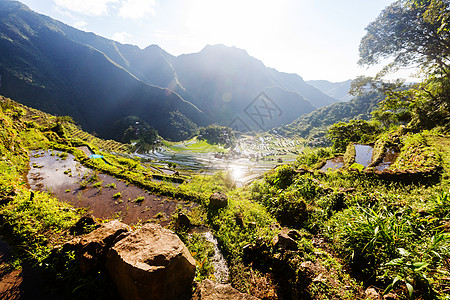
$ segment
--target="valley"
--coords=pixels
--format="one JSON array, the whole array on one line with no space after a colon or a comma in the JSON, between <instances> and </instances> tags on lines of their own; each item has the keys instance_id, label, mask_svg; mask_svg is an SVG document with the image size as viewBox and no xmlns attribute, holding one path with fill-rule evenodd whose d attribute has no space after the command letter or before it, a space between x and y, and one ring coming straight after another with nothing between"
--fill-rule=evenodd
<instances>
[{"instance_id":1,"label":"valley","mask_svg":"<svg viewBox=\"0 0 450 300\"><path fill-rule=\"evenodd\" d=\"M156 44L141 48L77 29L34 11L18 1L0 0L0 299L124 299L202 300L221 299L277 300L290 299L370 299L375 300L450 299L450 4L446 1L395 0L367 26L359 47L359 64L366 67L379 66L392 59L379 73L340 82L305 80L297 74L281 72L266 65L241 48L219 44L203 46L199 51L174 56ZM385 78L398 70L420 66L419 83ZM89 16L94 20L113 10L126 22L122 9L128 1L106 1L104 14ZM160 18L155 5L154 20ZM305 59L299 52L294 59Z\"/></svg>"}]
</instances>

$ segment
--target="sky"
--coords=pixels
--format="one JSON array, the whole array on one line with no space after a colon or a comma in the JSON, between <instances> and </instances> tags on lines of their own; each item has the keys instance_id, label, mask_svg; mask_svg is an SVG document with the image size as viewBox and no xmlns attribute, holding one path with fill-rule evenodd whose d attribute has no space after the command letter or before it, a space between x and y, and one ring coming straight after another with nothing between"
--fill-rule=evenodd
<instances>
[{"instance_id":1,"label":"sky","mask_svg":"<svg viewBox=\"0 0 450 300\"><path fill-rule=\"evenodd\" d=\"M376 69L357 66L359 42L365 33L365 27L378 16L380 12L395 0L224 0L37 0L19 0L35 11L44 14L84 31L93 32L99 35L122 43L131 44L144 48L154 43L173 55L200 52L206 45L222 44L244 49L252 56L260 60L268 67L274 68L281 72L296 73L306 80L325 80L336 82L352 79L359 75L373 75Z\"/></svg>"}]
</instances>

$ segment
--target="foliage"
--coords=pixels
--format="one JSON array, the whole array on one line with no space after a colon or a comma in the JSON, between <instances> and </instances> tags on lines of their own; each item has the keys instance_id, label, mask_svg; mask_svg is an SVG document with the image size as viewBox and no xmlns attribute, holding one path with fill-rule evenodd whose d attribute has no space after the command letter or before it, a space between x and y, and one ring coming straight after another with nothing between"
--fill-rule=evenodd
<instances>
[{"instance_id":1,"label":"foliage","mask_svg":"<svg viewBox=\"0 0 450 300\"><path fill-rule=\"evenodd\" d=\"M181 140L185 140L190 138L195 135L198 130L197 125L184 115L178 110L169 112L169 119L171 130L172 130L171 135L172 139L176 141Z\"/></svg>"},{"instance_id":2,"label":"foliage","mask_svg":"<svg viewBox=\"0 0 450 300\"><path fill-rule=\"evenodd\" d=\"M417 133L419 134L411 134L405 135L400 139L403 145L400 153L394 164L391 167L391 169L408 170L434 170L439 169L442 164L442 162L439 154L434 147L430 147L427 143L425 138L423 134Z\"/></svg>"},{"instance_id":3,"label":"foliage","mask_svg":"<svg viewBox=\"0 0 450 300\"><path fill-rule=\"evenodd\" d=\"M369 24L366 29L367 33L363 38L360 45L360 64L377 64L381 59L393 56L394 58L393 62L388 68L407 66L414 64L433 69L438 69L444 72L448 69L448 58L450 54L450 49L448 42L450 35L450 24L448 21L450 14L449 2L442 0L427 0L423 1L415 0L398 0L383 10L376 20Z\"/></svg>"},{"instance_id":4,"label":"foliage","mask_svg":"<svg viewBox=\"0 0 450 300\"><path fill-rule=\"evenodd\" d=\"M196 262L196 270L195 281L200 282L205 279L209 278L214 280L214 267L211 262L211 259L214 254L214 249L211 242L206 239L204 235L197 233L187 234L186 232L182 232L178 231L177 233L181 239L186 245Z\"/></svg>"},{"instance_id":5,"label":"foliage","mask_svg":"<svg viewBox=\"0 0 450 300\"><path fill-rule=\"evenodd\" d=\"M367 78L361 77L352 83L354 92L367 90L368 86L385 94L386 98L374 115L386 125L408 122L413 129L430 129L436 126L444 126L448 130L450 118L449 102L450 88L450 67L448 58L450 54L450 47L448 43L450 32L450 5L448 1L438 0L428 0L424 1L412 0L398 0L385 9L367 28L367 33L360 43L360 64L371 65L379 63L381 59L392 57L392 62L384 67L374 78ZM398 80L389 83L383 80L384 75L401 67L412 65L420 67L424 78L421 83L410 86L404 86L402 81Z\"/></svg>"},{"instance_id":6,"label":"foliage","mask_svg":"<svg viewBox=\"0 0 450 300\"><path fill-rule=\"evenodd\" d=\"M370 122L362 120L352 120L347 123L341 122L333 124L329 129L328 135L333 142L333 148L338 152L343 152L350 143L366 143L374 140L375 138L381 131L380 127L378 123Z\"/></svg>"},{"instance_id":7,"label":"foliage","mask_svg":"<svg viewBox=\"0 0 450 300\"><path fill-rule=\"evenodd\" d=\"M299 156L297 157L296 164L300 166L304 166L312 168L316 167L317 165L325 160L334 156L334 152L332 148L319 148L313 149L309 148L305 148Z\"/></svg>"},{"instance_id":8,"label":"foliage","mask_svg":"<svg viewBox=\"0 0 450 300\"><path fill-rule=\"evenodd\" d=\"M327 129L333 124L339 122L348 122L353 119L369 120L371 118L371 114L377 107L378 103L384 99L383 94L377 91L376 92L358 95L355 99L347 102L340 102L320 108L308 114L302 116L290 124L269 131L274 134L275 132L284 136L309 138L311 141L309 146L328 146L329 142L326 138Z\"/></svg>"},{"instance_id":9,"label":"foliage","mask_svg":"<svg viewBox=\"0 0 450 300\"><path fill-rule=\"evenodd\" d=\"M141 152L145 152L154 149L155 144L159 141L160 138L157 131L152 127L145 121L138 117L134 116L128 116L115 122L113 128L112 132L115 134L113 138L124 143L137 142L132 149L138 150Z\"/></svg>"},{"instance_id":10,"label":"foliage","mask_svg":"<svg viewBox=\"0 0 450 300\"><path fill-rule=\"evenodd\" d=\"M234 133L232 129L228 127L221 126L214 124L199 128L198 137L201 140L205 140L211 144L216 144L223 145L226 149L234 146L236 142L236 138Z\"/></svg>"}]
</instances>

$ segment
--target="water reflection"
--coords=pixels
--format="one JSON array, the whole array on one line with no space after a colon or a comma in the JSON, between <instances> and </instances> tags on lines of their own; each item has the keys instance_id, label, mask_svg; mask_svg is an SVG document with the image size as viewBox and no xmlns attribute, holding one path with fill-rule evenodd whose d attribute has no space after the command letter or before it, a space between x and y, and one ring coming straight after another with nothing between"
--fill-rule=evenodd
<instances>
[{"instance_id":1,"label":"water reflection","mask_svg":"<svg viewBox=\"0 0 450 300\"><path fill-rule=\"evenodd\" d=\"M371 163L372 157L373 147L368 145L355 144L355 149L356 152L355 157L355 163L361 164L365 167L366 167Z\"/></svg>"},{"instance_id":2,"label":"water reflection","mask_svg":"<svg viewBox=\"0 0 450 300\"><path fill-rule=\"evenodd\" d=\"M321 171L336 170L342 167L343 167L343 156L337 156L335 157L327 160L325 164L322 168L320 168Z\"/></svg>"},{"instance_id":3,"label":"water reflection","mask_svg":"<svg viewBox=\"0 0 450 300\"><path fill-rule=\"evenodd\" d=\"M377 170L382 171L389 168L395 161L398 156L398 152L395 151L395 149L389 148L388 148L383 158L383 161L374 168Z\"/></svg>"}]
</instances>

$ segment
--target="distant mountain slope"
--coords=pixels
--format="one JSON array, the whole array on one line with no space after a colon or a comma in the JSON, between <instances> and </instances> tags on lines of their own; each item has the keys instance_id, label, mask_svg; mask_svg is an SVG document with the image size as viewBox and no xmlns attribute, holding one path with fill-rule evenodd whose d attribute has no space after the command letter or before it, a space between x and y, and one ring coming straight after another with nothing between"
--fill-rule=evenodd
<instances>
[{"instance_id":1,"label":"distant mountain slope","mask_svg":"<svg viewBox=\"0 0 450 300\"><path fill-rule=\"evenodd\" d=\"M283 114L278 118L271 119L270 124L277 126L290 123L299 116L316 108L331 104L337 101L304 82L300 76L293 74L286 74L267 67L260 61L252 57L244 50L233 47L229 47L222 45L207 46L198 53L182 55L169 58L176 72L177 76L180 83L190 95L187 99L193 103L220 124L225 125L238 116L251 129L257 129L262 124L257 124L245 112L246 107L252 103L263 90L270 88L275 88L279 90L283 90L291 95L297 94L297 101L288 100L279 93L273 94L270 100L284 111L290 110L288 114ZM271 128L264 126L265 130Z\"/></svg>"},{"instance_id":2,"label":"distant mountain slope","mask_svg":"<svg viewBox=\"0 0 450 300\"><path fill-rule=\"evenodd\" d=\"M260 61L248 55L247 51L222 45L208 46L198 53L173 56L156 45L141 49L135 46L122 44L96 35L78 30L60 22L34 12L19 2L0 0L0 93L18 100L27 105L58 115L70 115L87 130L108 138L116 136L111 125L116 121L129 116L137 116L156 128L162 136L172 139L181 139L193 132L196 127L216 123L227 126L239 125L240 130L264 130L290 123L303 114L338 101L308 84L299 75L282 73L267 67Z\"/></svg>"},{"instance_id":3,"label":"distant mountain slope","mask_svg":"<svg viewBox=\"0 0 450 300\"><path fill-rule=\"evenodd\" d=\"M329 96L339 100L340 101L349 101L355 97L348 94L352 80L349 80L341 82L331 82L324 80L311 80L306 82L310 85L313 86Z\"/></svg>"},{"instance_id":4,"label":"distant mountain slope","mask_svg":"<svg viewBox=\"0 0 450 300\"><path fill-rule=\"evenodd\" d=\"M34 13L25 6L17 2L7 1L0 1L0 93L18 100L27 105L55 114L72 116L86 129L105 137L110 137L115 134L109 131L114 122L130 115L138 116L159 130L160 134L168 138L179 139L177 131L172 125L171 112L179 112L199 125L205 125L211 122L204 113L194 106L169 90L147 84L139 80L97 49L68 38L75 31L69 27L44 16Z\"/></svg>"},{"instance_id":5,"label":"distant mountain slope","mask_svg":"<svg viewBox=\"0 0 450 300\"><path fill-rule=\"evenodd\" d=\"M378 103L386 97L380 93L373 93L357 97L355 99L345 102L336 103L329 106L323 107L299 118L290 124L286 126L279 127L271 130L271 132L291 137L298 136L308 138L322 136L330 125L342 121L348 121L352 119L363 119L367 120L371 118L371 112L377 108Z\"/></svg>"}]
</instances>

